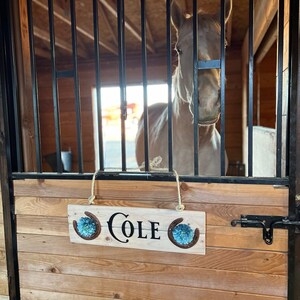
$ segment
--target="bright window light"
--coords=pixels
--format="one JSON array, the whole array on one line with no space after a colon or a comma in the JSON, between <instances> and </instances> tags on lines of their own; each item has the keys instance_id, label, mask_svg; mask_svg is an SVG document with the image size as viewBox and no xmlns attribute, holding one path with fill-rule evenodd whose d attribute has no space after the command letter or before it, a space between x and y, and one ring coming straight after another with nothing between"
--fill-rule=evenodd
<instances>
[{"instance_id":1,"label":"bright window light","mask_svg":"<svg viewBox=\"0 0 300 300\"><path fill-rule=\"evenodd\" d=\"M121 158L121 132L120 109L120 87L102 87L101 90L102 117L103 133L104 157L104 166L105 170L120 170L122 165ZM126 161L127 169L137 170L138 168L135 157L135 136L136 136L138 120L143 112L143 85L138 85L134 86L126 86L127 109L126 132ZM156 84L154 85L148 85L147 90L148 106L157 103L168 103L168 88L167 84ZM93 90L93 118L94 138L95 160L95 165L96 169L99 169L99 151L98 142L99 138L97 112L97 105L96 87Z\"/></svg>"}]
</instances>

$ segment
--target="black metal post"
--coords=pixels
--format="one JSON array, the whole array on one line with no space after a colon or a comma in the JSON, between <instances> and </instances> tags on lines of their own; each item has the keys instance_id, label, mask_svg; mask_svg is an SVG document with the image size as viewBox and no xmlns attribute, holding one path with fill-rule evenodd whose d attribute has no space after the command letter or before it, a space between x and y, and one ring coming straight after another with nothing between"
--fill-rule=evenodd
<instances>
[{"instance_id":1,"label":"black metal post","mask_svg":"<svg viewBox=\"0 0 300 300\"><path fill-rule=\"evenodd\" d=\"M32 0L27 0L28 22L29 43L30 47L31 72L32 88L33 105L34 121L35 142L36 156L36 164L37 172L42 172L41 155L40 132L39 112L38 93L37 83L36 64L35 57L34 40L33 29L32 6Z\"/></svg>"},{"instance_id":2,"label":"black metal post","mask_svg":"<svg viewBox=\"0 0 300 300\"><path fill-rule=\"evenodd\" d=\"M10 73L13 67L11 64L14 54L11 45L12 27L12 20L11 1L0 1L0 24L1 28L0 33L0 111L0 162L1 188L5 237L5 246L7 267L8 279L8 286L10 299L20 299L20 291L18 265L17 246L16 226L14 210L14 200L12 174L12 160L16 158L11 156L12 152L10 146L10 128L14 126L14 122L13 118L9 118L9 112L14 110L12 106L14 102L11 99L16 83Z\"/></svg>"},{"instance_id":3,"label":"black metal post","mask_svg":"<svg viewBox=\"0 0 300 300\"><path fill-rule=\"evenodd\" d=\"M118 0L117 3L118 27L118 43L119 65L119 72L120 94L121 102L120 106L121 110L121 144L122 166L122 171L126 171L126 140L125 123L127 116L127 111L126 88L126 84L125 61L125 17L124 0Z\"/></svg>"},{"instance_id":4,"label":"black metal post","mask_svg":"<svg viewBox=\"0 0 300 300\"><path fill-rule=\"evenodd\" d=\"M225 44L225 11L226 13L225 4L225 0L221 0L221 12L220 16L221 32L220 50L221 58L221 63L220 78L221 84L220 91L221 113L221 121L220 119L221 124L220 128L221 138L221 176L225 176L226 169L225 162L225 107L225 53L226 55L225 49L226 51Z\"/></svg>"},{"instance_id":5,"label":"black metal post","mask_svg":"<svg viewBox=\"0 0 300 300\"><path fill-rule=\"evenodd\" d=\"M283 92L282 94L283 74L283 47L284 39L283 41L284 35L284 0L279 0L278 24L278 33L277 54L278 52L277 59L277 108L276 131L276 138L277 136L276 143L276 177L282 177L282 168L281 164L282 156L282 98Z\"/></svg>"},{"instance_id":6,"label":"black metal post","mask_svg":"<svg viewBox=\"0 0 300 300\"><path fill-rule=\"evenodd\" d=\"M53 99L54 115L55 131L56 149L57 167L57 171L58 173L62 173L61 147L60 134L59 106L58 93L57 81L56 62L55 39L54 23L54 19L53 0L48 0L49 27L50 40L51 56L52 78L52 87Z\"/></svg>"},{"instance_id":7,"label":"black metal post","mask_svg":"<svg viewBox=\"0 0 300 300\"><path fill-rule=\"evenodd\" d=\"M148 115L148 106L147 85L147 47L146 26L146 9L145 0L141 0L141 24L142 46L142 64L143 86L143 90L144 108L143 113L144 111L144 141L145 167L145 171L148 172L149 170L149 144Z\"/></svg>"},{"instance_id":8,"label":"black metal post","mask_svg":"<svg viewBox=\"0 0 300 300\"><path fill-rule=\"evenodd\" d=\"M81 110L80 93L80 89L78 73L77 49L77 38L76 21L76 17L75 0L70 0L71 23L72 39L72 56L74 72L74 85L75 99L76 121L77 143L78 166L78 169L79 173L83 173L83 162L82 143L82 139L81 116Z\"/></svg>"},{"instance_id":9,"label":"black metal post","mask_svg":"<svg viewBox=\"0 0 300 300\"><path fill-rule=\"evenodd\" d=\"M100 80L100 57L99 36L99 32L98 11L99 7L98 4L98 0L93 0L93 15L94 37L94 48L95 58L96 86L96 94L97 110L98 128L99 140L98 138L99 158L99 162L100 170L104 172L104 165L103 138L102 115L101 94L100 87L101 89ZM97 155L97 153L94 154Z\"/></svg>"},{"instance_id":10,"label":"black metal post","mask_svg":"<svg viewBox=\"0 0 300 300\"><path fill-rule=\"evenodd\" d=\"M198 2L197 0L193 0L193 83L194 87L193 89L193 93L194 109L193 107L194 115L194 174L195 176L199 175L199 153L198 149L199 141L199 136L198 132L199 132L198 124L199 120L199 116L198 89Z\"/></svg>"},{"instance_id":11,"label":"black metal post","mask_svg":"<svg viewBox=\"0 0 300 300\"><path fill-rule=\"evenodd\" d=\"M23 150L21 128L20 108L19 101L19 95L20 93L18 84L12 90L12 97L14 104L13 114L10 115L10 118L14 119L14 131L15 137L10 139L11 146L11 150L15 152L15 156L16 158L14 162L12 162L12 169L20 172L24 171L24 165ZM21 45L21 33L19 5L17 2L12 2L13 19L13 23L12 32L14 33L11 37L11 43L8 44L10 48L8 51L16 55L9 57L11 67L9 71L11 74L12 81L16 83L18 79L18 65L15 58L18 54L18 51L12 51ZM19 53L21 52L19 48Z\"/></svg>"},{"instance_id":12,"label":"black metal post","mask_svg":"<svg viewBox=\"0 0 300 300\"><path fill-rule=\"evenodd\" d=\"M248 49L249 53L248 78L248 175L249 177L253 176L253 84L254 66L253 45L253 41L254 25L253 23L254 15L253 7L254 9L253 0L249 0L249 32L248 30L249 38L249 45Z\"/></svg>"},{"instance_id":13,"label":"black metal post","mask_svg":"<svg viewBox=\"0 0 300 300\"><path fill-rule=\"evenodd\" d=\"M172 56L171 33L171 2L172 1L168 0L166 2L166 24L167 54L167 73L168 95L168 162L169 172L173 172L173 122L172 115L173 117L172 100Z\"/></svg>"},{"instance_id":14,"label":"black metal post","mask_svg":"<svg viewBox=\"0 0 300 300\"><path fill-rule=\"evenodd\" d=\"M289 142L289 161L289 217L291 220L295 220L297 216L299 217L298 207L300 202L300 89L299 74L300 70L299 61L299 8L299 1L290 0L290 12L289 35L289 117L290 127ZM288 257L288 300L300 300L300 288L299 284L300 280L300 237L299 230L295 230L295 228L289 228L288 241L288 248L289 252Z\"/></svg>"}]
</instances>

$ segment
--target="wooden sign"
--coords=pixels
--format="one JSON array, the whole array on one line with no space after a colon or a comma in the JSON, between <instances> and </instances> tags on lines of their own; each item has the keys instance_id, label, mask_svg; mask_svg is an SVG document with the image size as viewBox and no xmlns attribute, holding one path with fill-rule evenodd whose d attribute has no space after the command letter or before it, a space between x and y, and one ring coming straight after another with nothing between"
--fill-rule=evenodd
<instances>
[{"instance_id":1,"label":"wooden sign","mask_svg":"<svg viewBox=\"0 0 300 300\"><path fill-rule=\"evenodd\" d=\"M189 211L181 211L162 209L98 206L68 205L68 210L70 241L74 243L79 243L95 245L130 248L196 254L205 254L205 212Z\"/></svg>"}]
</instances>

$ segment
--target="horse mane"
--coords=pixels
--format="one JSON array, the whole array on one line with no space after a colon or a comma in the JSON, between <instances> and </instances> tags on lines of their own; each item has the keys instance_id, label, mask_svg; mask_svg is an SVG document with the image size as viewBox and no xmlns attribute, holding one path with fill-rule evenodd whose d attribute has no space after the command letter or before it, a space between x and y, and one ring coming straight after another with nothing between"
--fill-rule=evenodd
<instances>
[{"instance_id":1,"label":"horse mane","mask_svg":"<svg viewBox=\"0 0 300 300\"><path fill-rule=\"evenodd\" d=\"M181 82L180 77L180 69L178 64L175 69L172 78L172 84L174 91L174 95L172 104L173 110L173 116L177 119L180 115L180 104L188 102L180 95L180 86ZM214 31L220 33L221 30L219 22L216 20L215 16L208 14L200 9L198 13L199 23L203 27L203 31L210 32ZM151 132L153 135L153 141L157 141L160 135L161 130L166 126L168 118L168 111L167 107L161 112L161 116L151 130ZM192 20L192 16L188 18ZM177 31L177 39L178 37L178 33ZM206 60L206 57L202 58ZM193 95L193 90L191 92ZM191 113L193 115L192 110Z\"/></svg>"}]
</instances>

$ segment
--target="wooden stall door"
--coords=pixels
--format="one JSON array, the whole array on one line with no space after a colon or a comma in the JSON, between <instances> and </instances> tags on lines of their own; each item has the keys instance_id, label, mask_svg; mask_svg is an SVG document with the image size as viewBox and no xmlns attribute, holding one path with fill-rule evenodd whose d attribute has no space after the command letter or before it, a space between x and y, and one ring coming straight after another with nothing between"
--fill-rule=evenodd
<instances>
[{"instance_id":1,"label":"wooden stall door","mask_svg":"<svg viewBox=\"0 0 300 300\"><path fill-rule=\"evenodd\" d=\"M90 194L91 181L47 180L19 180L14 182L17 224L21 294L23 299L74 299L78 300L113 299L168 300L196 300L200 299L221 300L235 299L242 300L287 300L287 231L275 229L274 242L270 247L263 242L261 229L249 228L231 227L230 222L234 219L239 219L241 214L280 215L288 215L288 188L263 185L181 183L182 198L187 210L196 211L205 211L207 216L206 255L192 255L154 251L94 246L70 243L68 230L67 209L68 204L87 204L87 199ZM97 205L174 209L177 203L177 191L175 182L96 181Z\"/></svg>"}]
</instances>

